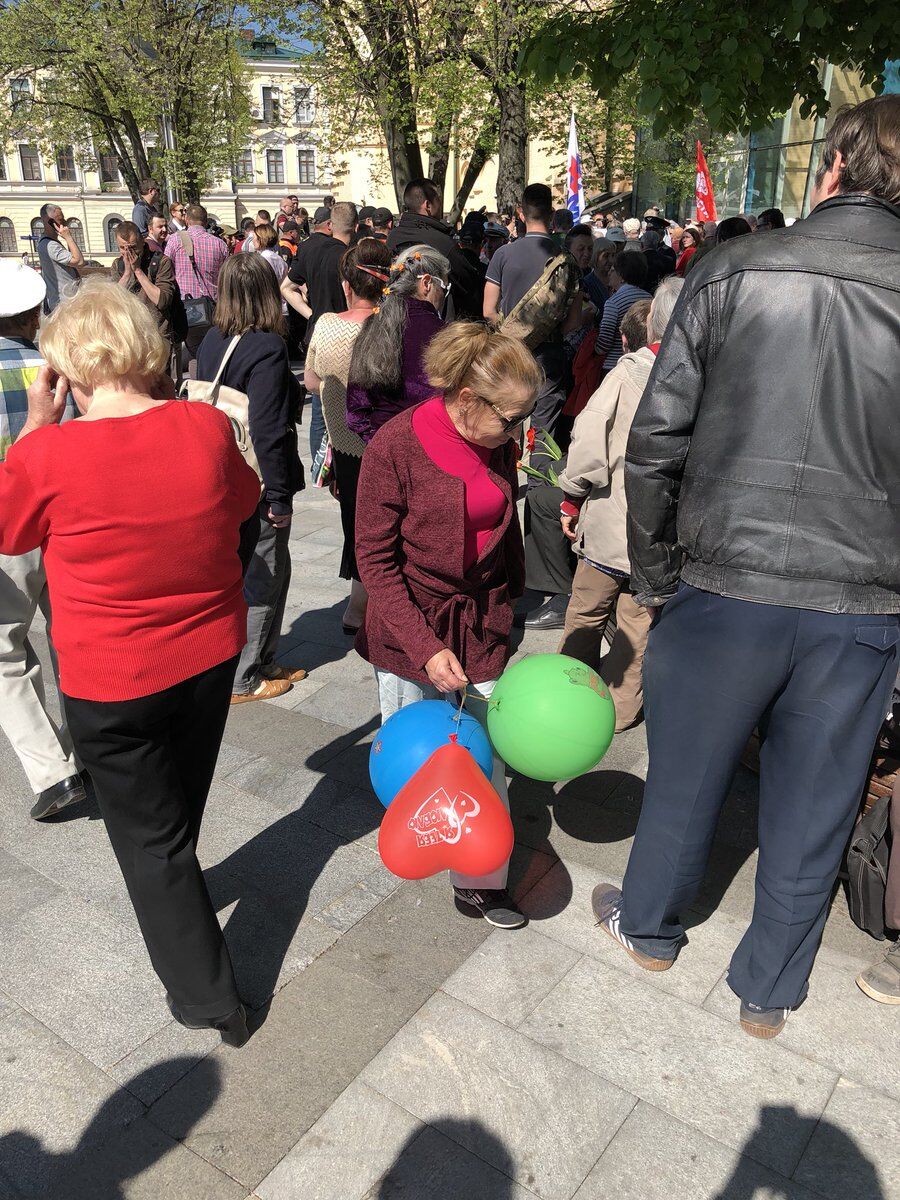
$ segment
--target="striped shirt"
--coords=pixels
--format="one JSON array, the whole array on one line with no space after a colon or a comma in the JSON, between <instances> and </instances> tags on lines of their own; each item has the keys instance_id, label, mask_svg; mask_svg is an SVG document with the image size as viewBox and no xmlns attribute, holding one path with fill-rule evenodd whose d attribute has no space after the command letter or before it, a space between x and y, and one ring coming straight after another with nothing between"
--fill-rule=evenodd
<instances>
[{"instance_id":1,"label":"striped shirt","mask_svg":"<svg viewBox=\"0 0 900 1200\"><path fill-rule=\"evenodd\" d=\"M624 352L621 337L621 323L624 316L633 305L642 300L652 300L651 295L645 290L625 282L605 302L594 351L603 358L603 369L608 372L616 365Z\"/></svg>"},{"instance_id":2,"label":"striped shirt","mask_svg":"<svg viewBox=\"0 0 900 1200\"><path fill-rule=\"evenodd\" d=\"M166 256L172 260L178 285L182 296L197 298L204 296L216 301L218 292L217 282L220 269L230 255L224 240L216 237L200 226L189 226L186 232L193 245L193 259L186 253L181 241L183 233L175 233L168 238L165 250Z\"/></svg>"}]
</instances>

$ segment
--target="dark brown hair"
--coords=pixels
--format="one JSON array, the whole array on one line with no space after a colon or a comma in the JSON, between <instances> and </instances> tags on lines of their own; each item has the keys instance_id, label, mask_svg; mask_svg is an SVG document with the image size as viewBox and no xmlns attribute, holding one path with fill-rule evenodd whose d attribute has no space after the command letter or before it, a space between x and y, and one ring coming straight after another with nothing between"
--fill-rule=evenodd
<instances>
[{"instance_id":1,"label":"dark brown hair","mask_svg":"<svg viewBox=\"0 0 900 1200\"><path fill-rule=\"evenodd\" d=\"M259 250L269 249L277 245L278 239L278 235L274 226L270 223L264 223L256 226L255 235L256 245Z\"/></svg>"},{"instance_id":2,"label":"dark brown hair","mask_svg":"<svg viewBox=\"0 0 900 1200\"><path fill-rule=\"evenodd\" d=\"M218 296L213 324L226 336L240 335L251 329L285 335L286 327L282 314L281 299L274 271L269 263L258 255L241 253L230 256L224 263L218 277Z\"/></svg>"},{"instance_id":3,"label":"dark brown hair","mask_svg":"<svg viewBox=\"0 0 900 1200\"><path fill-rule=\"evenodd\" d=\"M346 281L356 296L373 303L377 302L382 295L389 278L392 255L385 243L373 238L362 238L358 243L346 251L340 261L340 272L342 279Z\"/></svg>"},{"instance_id":4,"label":"dark brown hair","mask_svg":"<svg viewBox=\"0 0 900 1200\"><path fill-rule=\"evenodd\" d=\"M822 160L816 179L819 184L826 173L834 165L836 154L840 153L844 161L839 192L844 194L857 193L869 194L894 204L900 204L900 95L886 94L842 110L826 134Z\"/></svg>"}]
</instances>

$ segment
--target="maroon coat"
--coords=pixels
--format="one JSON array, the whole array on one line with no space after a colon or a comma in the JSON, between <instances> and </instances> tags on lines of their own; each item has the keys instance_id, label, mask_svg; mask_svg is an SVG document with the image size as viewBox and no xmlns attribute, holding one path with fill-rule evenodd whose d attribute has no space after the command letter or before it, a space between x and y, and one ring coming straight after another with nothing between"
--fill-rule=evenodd
<instances>
[{"instance_id":1,"label":"maroon coat","mask_svg":"<svg viewBox=\"0 0 900 1200\"><path fill-rule=\"evenodd\" d=\"M363 455L356 509L356 554L360 575L369 595L365 624L357 634L356 647L360 655L375 666L411 680L428 682L424 664L443 648L453 650L473 684L495 679L502 673L509 656L509 637L513 616L513 602L524 590L524 548L515 505L518 484L514 442L494 451L489 467L491 478L508 499L504 517L475 563L464 573L465 483L440 469L425 452L412 427L412 409L393 418L377 433Z\"/></svg>"}]
</instances>

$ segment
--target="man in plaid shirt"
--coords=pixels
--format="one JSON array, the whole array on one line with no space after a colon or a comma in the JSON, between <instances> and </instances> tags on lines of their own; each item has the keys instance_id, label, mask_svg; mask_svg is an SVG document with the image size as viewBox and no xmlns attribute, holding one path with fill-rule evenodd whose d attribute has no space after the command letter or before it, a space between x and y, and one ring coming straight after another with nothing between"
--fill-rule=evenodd
<instances>
[{"instance_id":1,"label":"man in plaid shirt","mask_svg":"<svg viewBox=\"0 0 900 1200\"><path fill-rule=\"evenodd\" d=\"M206 297L215 304L218 293L218 278L222 265L230 255L226 243L207 231L207 211L200 204L189 205L186 211L187 229L169 235L164 254L172 260L181 297L192 298ZM180 369L187 374L191 374L199 345L208 329L207 324L189 326L180 361Z\"/></svg>"},{"instance_id":2,"label":"man in plaid shirt","mask_svg":"<svg viewBox=\"0 0 900 1200\"><path fill-rule=\"evenodd\" d=\"M207 232L207 211L201 205L190 205L187 209L187 231L170 235L164 252L173 262L181 296L197 298L204 296L215 302L218 292L217 282L220 269L229 256L228 248L223 240ZM185 247L188 240L191 244L192 256Z\"/></svg>"},{"instance_id":3,"label":"man in plaid shirt","mask_svg":"<svg viewBox=\"0 0 900 1200\"><path fill-rule=\"evenodd\" d=\"M20 556L0 556L0 725L18 756L37 799L30 813L36 820L51 816L67 805L85 798L84 786L75 763L64 714L59 726L46 711L41 664L27 636L38 606L50 626L50 614L47 584L40 549ZM44 361L34 343L47 286L39 274L18 260L0 260L0 462L26 425L28 406L27 392ZM74 415L70 401L63 419Z\"/></svg>"}]
</instances>

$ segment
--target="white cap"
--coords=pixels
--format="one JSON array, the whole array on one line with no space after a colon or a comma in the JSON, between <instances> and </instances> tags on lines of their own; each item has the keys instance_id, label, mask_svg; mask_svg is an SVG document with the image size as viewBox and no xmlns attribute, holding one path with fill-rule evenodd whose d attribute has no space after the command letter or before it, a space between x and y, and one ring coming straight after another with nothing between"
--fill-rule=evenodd
<instances>
[{"instance_id":1,"label":"white cap","mask_svg":"<svg viewBox=\"0 0 900 1200\"><path fill-rule=\"evenodd\" d=\"M40 274L19 259L4 258L0 260L0 318L9 318L28 312L43 302L46 294L46 285Z\"/></svg>"},{"instance_id":2,"label":"white cap","mask_svg":"<svg viewBox=\"0 0 900 1200\"><path fill-rule=\"evenodd\" d=\"M641 221L636 218L629 218L624 221L622 228L626 234L640 232L641 225Z\"/></svg>"}]
</instances>

